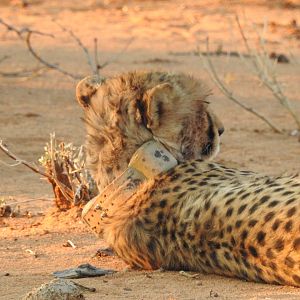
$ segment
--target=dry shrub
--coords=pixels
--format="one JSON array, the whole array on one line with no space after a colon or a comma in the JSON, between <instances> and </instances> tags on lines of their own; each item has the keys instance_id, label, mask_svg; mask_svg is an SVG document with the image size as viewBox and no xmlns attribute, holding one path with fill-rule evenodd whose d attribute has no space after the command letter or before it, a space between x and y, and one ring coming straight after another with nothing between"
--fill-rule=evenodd
<instances>
[{"instance_id":1,"label":"dry shrub","mask_svg":"<svg viewBox=\"0 0 300 300\"><path fill-rule=\"evenodd\" d=\"M51 183L54 193L56 206L61 210L66 210L76 206L81 206L85 204L93 197L97 194L97 189L96 185L85 166L85 153L84 146L76 147L71 143L57 142L55 134L51 134L49 143L46 143L44 155L39 160L40 164L45 168L45 173L48 175L47 180Z\"/></svg>"}]
</instances>

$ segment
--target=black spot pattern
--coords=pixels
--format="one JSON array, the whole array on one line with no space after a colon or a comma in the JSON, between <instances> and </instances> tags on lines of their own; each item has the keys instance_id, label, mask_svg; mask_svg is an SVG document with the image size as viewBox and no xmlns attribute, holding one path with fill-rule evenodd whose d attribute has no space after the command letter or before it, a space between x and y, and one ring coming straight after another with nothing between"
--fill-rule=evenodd
<instances>
[{"instance_id":1,"label":"black spot pattern","mask_svg":"<svg viewBox=\"0 0 300 300\"><path fill-rule=\"evenodd\" d=\"M266 233L262 231L259 231L256 238L259 245L260 244L262 246L264 246L265 242Z\"/></svg>"},{"instance_id":2,"label":"black spot pattern","mask_svg":"<svg viewBox=\"0 0 300 300\"><path fill-rule=\"evenodd\" d=\"M258 257L258 253L256 248L252 246L248 246L250 247L248 248L251 255L256 258Z\"/></svg>"}]
</instances>

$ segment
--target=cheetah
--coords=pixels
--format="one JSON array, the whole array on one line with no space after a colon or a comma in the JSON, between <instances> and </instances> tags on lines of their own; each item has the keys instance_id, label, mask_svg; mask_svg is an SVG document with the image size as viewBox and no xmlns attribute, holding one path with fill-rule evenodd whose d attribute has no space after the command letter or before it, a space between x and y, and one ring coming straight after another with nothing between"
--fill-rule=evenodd
<instances>
[{"instance_id":1,"label":"cheetah","mask_svg":"<svg viewBox=\"0 0 300 300\"><path fill-rule=\"evenodd\" d=\"M202 81L183 74L172 74L161 72L131 72L108 79L89 77L81 81L77 87L77 100L83 108L87 132L86 143L89 167L99 187L100 194L88 203L83 212L83 218L99 236L103 237L120 257L132 267L151 270L155 269L196 271L239 278L250 281L287 285L300 286L300 178L296 176L272 177L231 168L210 161L219 151L220 136L224 130L222 123L210 110L208 100L211 94Z\"/></svg>"}]
</instances>

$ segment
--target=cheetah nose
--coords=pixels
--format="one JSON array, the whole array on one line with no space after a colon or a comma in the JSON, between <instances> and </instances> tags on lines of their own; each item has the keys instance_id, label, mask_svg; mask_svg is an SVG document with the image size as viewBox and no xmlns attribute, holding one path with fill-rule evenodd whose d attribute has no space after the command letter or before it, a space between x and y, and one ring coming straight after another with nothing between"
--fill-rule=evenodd
<instances>
[{"instance_id":1,"label":"cheetah nose","mask_svg":"<svg viewBox=\"0 0 300 300\"><path fill-rule=\"evenodd\" d=\"M225 130L224 127L220 128L218 130L219 137L220 136L224 133Z\"/></svg>"}]
</instances>

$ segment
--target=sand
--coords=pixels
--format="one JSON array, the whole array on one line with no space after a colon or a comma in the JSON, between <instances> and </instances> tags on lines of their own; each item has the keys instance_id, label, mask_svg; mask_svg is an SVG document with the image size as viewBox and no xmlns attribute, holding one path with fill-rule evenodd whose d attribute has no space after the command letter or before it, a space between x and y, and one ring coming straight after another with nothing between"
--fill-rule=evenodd
<instances>
[{"instance_id":1,"label":"sand","mask_svg":"<svg viewBox=\"0 0 300 300\"><path fill-rule=\"evenodd\" d=\"M31 0L28 6L21 5L21 1L0 1L0 17L5 21L18 27L25 27L54 34L56 38L34 35L31 40L34 48L51 63L59 63L60 67L81 77L91 74L84 53L75 42L52 21L52 18L77 34L88 49L93 50L94 38L99 39L99 64L108 60L112 62L100 72L105 76L136 69L154 69L189 73L203 79L212 87L214 94L211 105L223 122L226 130L222 139L221 151L216 161L236 167L273 175L300 172L300 143L289 133L297 127L289 115L267 89L261 85L249 66L236 57L219 56L212 58L216 68L234 91L241 99L270 118L285 133L277 135L261 121L224 97L215 86L204 69L200 57L193 54L199 44L204 51L204 41L209 34L212 50L236 51L245 52L245 48L240 38L234 19L234 14L238 13L251 43L256 45L257 37L254 27L261 31L266 20L271 25L266 36L266 47L269 52L282 53L292 58L290 64L278 64L276 71L286 93L290 97L293 107L300 113L300 88L299 84L300 40L299 28L294 24L300 21L300 1L91 1L37 1ZM1 162L12 163L7 157L0 153L0 199L6 199L8 203L19 202L21 213L30 212L29 217L0 218L0 299L18 299L34 287L52 279L52 271L74 267L82 263L89 263L98 267L119 270L117 274L100 278L77 280L82 284L97 288L97 293L86 293L86 299L205 299L209 298L228 299L300 299L300 290L296 288L258 284L211 275L200 275L195 278L186 277L176 272L159 272L131 271L117 256L93 257L98 249L106 246L105 242L95 237L81 222L75 210L65 213L58 213L52 206L53 195L49 184L23 166L8 167ZM40 76L20 77L0 77L0 136L13 152L23 159L37 163L51 132L55 132L58 139L79 145L84 142L84 127L80 119L82 112L75 100L76 81L55 71L47 71ZM0 58L9 55L0 65L0 72L13 72L40 66L27 50L25 44L13 33L0 26ZM74 242L77 248L63 247L68 239ZM22 202L33 198L38 200L28 202ZM123 50L132 39L130 46Z\"/></svg>"}]
</instances>

